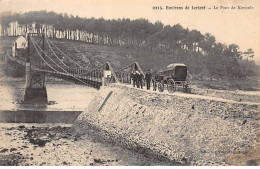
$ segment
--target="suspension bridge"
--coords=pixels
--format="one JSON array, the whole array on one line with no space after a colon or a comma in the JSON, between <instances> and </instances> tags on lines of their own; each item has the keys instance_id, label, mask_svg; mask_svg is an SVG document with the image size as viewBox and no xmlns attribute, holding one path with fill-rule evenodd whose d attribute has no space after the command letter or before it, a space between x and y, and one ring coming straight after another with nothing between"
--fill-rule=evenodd
<instances>
[{"instance_id":1,"label":"suspension bridge","mask_svg":"<svg viewBox=\"0 0 260 169\"><path fill-rule=\"evenodd\" d=\"M106 85L110 83L120 83L131 84L131 72L134 70L138 70L144 75L143 71L137 62L129 64L130 65L124 67L117 70L114 70L109 62L99 64L97 67L93 65L84 67L74 60L73 56L68 56L60 49L43 33L27 33L27 51L22 54L24 55L18 55L19 50L12 51L16 49L8 49L5 53L5 60L10 61L21 66L25 67L26 81L26 85L25 100L30 100L36 92L40 95L44 95L43 98L47 95L46 91L45 78L47 76L52 76L60 78L65 80L74 82L80 85L84 85L98 89L102 86Z\"/></svg>"}]
</instances>

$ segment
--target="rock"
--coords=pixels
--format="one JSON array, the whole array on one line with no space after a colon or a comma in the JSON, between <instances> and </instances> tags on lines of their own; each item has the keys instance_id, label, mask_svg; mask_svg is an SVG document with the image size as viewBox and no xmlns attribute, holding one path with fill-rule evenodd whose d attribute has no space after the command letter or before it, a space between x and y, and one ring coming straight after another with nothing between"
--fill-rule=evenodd
<instances>
[{"instance_id":1,"label":"rock","mask_svg":"<svg viewBox=\"0 0 260 169\"><path fill-rule=\"evenodd\" d=\"M63 135L63 136L61 137L65 139L69 137L67 135Z\"/></svg>"},{"instance_id":2,"label":"rock","mask_svg":"<svg viewBox=\"0 0 260 169\"><path fill-rule=\"evenodd\" d=\"M16 128L12 127L10 128L5 129L7 130L14 130Z\"/></svg>"},{"instance_id":3,"label":"rock","mask_svg":"<svg viewBox=\"0 0 260 169\"><path fill-rule=\"evenodd\" d=\"M38 139L30 139L30 143L38 145L41 147L45 146L46 142L48 142L48 140L43 140L36 138Z\"/></svg>"},{"instance_id":4,"label":"rock","mask_svg":"<svg viewBox=\"0 0 260 169\"><path fill-rule=\"evenodd\" d=\"M18 150L16 148L12 148L11 147L10 152Z\"/></svg>"},{"instance_id":5,"label":"rock","mask_svg":"<svg viewBox=\"0 0 260 169\"><path fill-rule=\"evenodd\" d=\"M23 125L19 126L20 129L25 128L25 127L26 126Z\"/></svg>"},{"instance_id":6,"label":"rock","mask_svg":"<svg viewBox=\"0 0 260 169\"><path fill-rule=\"evenodd\" d=\"M57 134L53 131L49 131L49 135L54 136Z\"/></svg>"},{"instance_id":7,"label":"rock","mask_svg":"<svg viewBox=\"0 0 260 169\"><path fill-rule=\"evenodd\" d=\"M57 132L56 137L61 138L62 136L62 134L61 133L58 133Z\"/></svg>"},{"instance_id":8,"label":"rock","mask_svg":"<svg viewBox=\"0 0 260 169\"><path fill-rule=\"evenodd\" d=\"M2 155L0 159L0 166L16 166L20 164L21 163L21 159L25 158L21 155L19 154L10 154L8 155Z\"/></svg>"},{"instance_id":9,"label":"rock","mask_svg":"<svg viewBox=\"0 0 260 169\"><path fill-rule=\"evenodd\" d=\"M241 125L244 125L247 121L248 120L244 120Z\"/></svg>"},{"instance_id":10,"label":"rock","mask_svg":"<svg viewBox=\"0 0 260 169\"><path fill-rule=\"evenodd\" d=\"M94 159L94 162L99 163L103 162L102 161L101 159Z\"/></svg>"},{"instance_id":11,"label":"rock","mask_svg":"<svg viewBox=\"0 0 260 169\"><path fill-rule=\"evenodd\" d=\"M69 163L65 161L63 161L64 166L65 165L68 165Z\"/></svg>"},{"instance_id":12,"label":"rock","mask_svg":"<svg viewBox=\"0 0 260 169\"><path fill-rule=\"evenodd\" d=\"M0 153L4 153L8 151L8 150L9 149L5 148L1 150Z\"/></svg>"},{"instance_id":13,"label":"rock","mask_svg":"<svg viewBox=\"0 0 260 169\"><path fill-rule=\"evenodd\" d=\"M257 164L256 160L248 160L247 163L248 166L258 166L258 164Z\"/></svg>"}]
</instances>

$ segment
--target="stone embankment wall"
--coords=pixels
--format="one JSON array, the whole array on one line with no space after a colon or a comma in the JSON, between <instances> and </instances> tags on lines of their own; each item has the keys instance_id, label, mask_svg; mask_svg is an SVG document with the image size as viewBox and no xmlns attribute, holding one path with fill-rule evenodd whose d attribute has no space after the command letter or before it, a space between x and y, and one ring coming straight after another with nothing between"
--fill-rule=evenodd
<instances>
[{"instance_id":1,"label":"stone embankment wall","mask_svg":"<svg viewBox=\"0 0 260 169\"><path fill-rule=\"evenodd\" d=\"M242 165L259 164L260 146L259 141L259 123L260 117L259 108L259 104L253 103L247 103L214 99L211 97L188 94L180 94L176 93L172 94L156 93L127 87L119 85L115 85L101 90L89 105L87 109L77 119L73 127L75 133L79 135L87 133L89 129L93 129L101 135L102 139L111 140L115 143L135 150L145 154L168 160L174 164L181 165ZM107 98L108 94L112 91L111 97Z\"/></svg>"}]
</instances>

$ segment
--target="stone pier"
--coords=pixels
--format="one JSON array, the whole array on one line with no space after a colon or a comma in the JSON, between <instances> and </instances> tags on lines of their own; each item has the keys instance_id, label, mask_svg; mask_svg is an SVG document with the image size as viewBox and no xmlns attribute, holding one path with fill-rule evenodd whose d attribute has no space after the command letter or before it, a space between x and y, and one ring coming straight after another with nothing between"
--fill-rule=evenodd
<instances>
[{"instance_id":1,"label":"stone pier","mask_svg":"<svg viewBox=\"0 0 260 169\"><path fill-rule=\"evenodd\" d=\"M33 103L47 103L48 99L47 100L46 82L46 75L47 74L38 72L33 73L31 70L31 67L30 62L27 62L26 64L25 77L26 81L25 82L25 89L24 102Z\"/></svg>"}]
</instances>

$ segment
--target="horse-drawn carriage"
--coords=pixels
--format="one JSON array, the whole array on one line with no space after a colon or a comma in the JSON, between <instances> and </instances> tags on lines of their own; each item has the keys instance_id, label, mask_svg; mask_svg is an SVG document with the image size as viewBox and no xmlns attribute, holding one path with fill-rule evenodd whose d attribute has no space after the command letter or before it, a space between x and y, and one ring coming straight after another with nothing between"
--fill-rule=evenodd
<instances>
[{"instance_id":1,"label":"horse-drawn carriage","mask_svg":"<svg viewBox=\"0 0 260 169\"><path fill-rule=\"evenodd\" d=\"M176 91L176 87L178 86L182 87L184 92L191 92L191 81L187 79L188 72L187 67L185 64L179 63L174 63L167 66L167 70L162 71L158 71L160 72L154 74L153 79L153 80L157 85L159 91L162 92L164 91L165 85L167 86L167 90L171 93Z\"/></svg>"}]
</instances>

